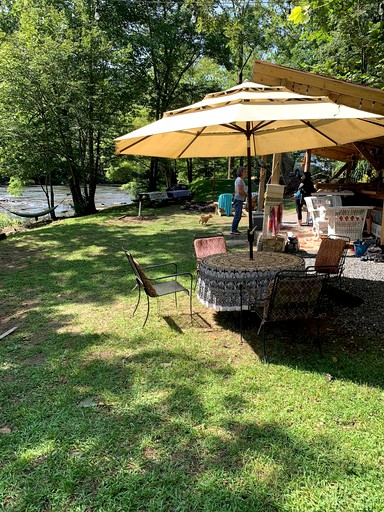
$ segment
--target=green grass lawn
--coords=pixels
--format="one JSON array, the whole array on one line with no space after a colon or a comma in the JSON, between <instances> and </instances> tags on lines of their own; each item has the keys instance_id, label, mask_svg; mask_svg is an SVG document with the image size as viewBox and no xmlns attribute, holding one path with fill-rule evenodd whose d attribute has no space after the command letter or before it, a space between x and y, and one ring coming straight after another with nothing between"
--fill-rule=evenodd
<instances>
[{"instance_id":1,"label":"green grass lawn","mask_svg":"<svg viewBox=\"0 0 384 512\"><path fill-rule=\"evenodd\" d=\"M194 323L189 325L188 298L181 296L177 311L171 298L161 298L159 314L154 300L147 326L142 330L146 307L143 302L133 320L131 314L137 298L133 276L121 248L129 248L143 265L177 260L180 271L194 272L193 236L197 232L215 229L229 231L230 218L214 216L207 228L198 224L199 214L180 211L177 206L146 210L144 220L137 220L134 206L107 210L91 217L65 220L12 235L0 243L1 311L0 335L12 327L18 328L0 342L0 511L110 512L147 511L271 512L276 511L384 511L384 383L382 334L375 340L360 339L357 333L341 332L330 325L324 333L323 358L312 344L288 343L272 333L268 339L269 365L260 362L261 342L256 335L257 323L250 318L244 344L240 344L238 315L211 312L194 299Z\"/></svg>"}]
</instances>

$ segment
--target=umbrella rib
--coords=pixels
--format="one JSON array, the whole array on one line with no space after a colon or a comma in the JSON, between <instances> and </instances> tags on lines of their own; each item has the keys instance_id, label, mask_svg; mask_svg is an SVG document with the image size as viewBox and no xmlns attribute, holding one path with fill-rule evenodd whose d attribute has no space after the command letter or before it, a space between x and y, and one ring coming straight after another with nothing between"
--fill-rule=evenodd
<instances>
[{"instance_id":1,"label":"umbrella rib","mask_svg":"<svg viewBox=\"0 0 384 512\"><path fill-rule=\"evenodd\" d=\"M232 129L241 133L247 134L247 130L239 126L234 123L222 123L221 126ZM270 121L266 122L260 122L255 126L251 127L250 134L251 134L255 132L261 128L263 128L269 125L274 123L276 121Z\"/></svg>"},{"instance_id":2,"label":"umbrella rib","mask_svg":"<svg viewBox=\"0 0 384 512\"><path fill-rule=\"evenodd\" d=\"M322 136L328 140L336 145L338 145L338 142L328 136L314 126L309 122L304 120L302 120L300 121L308 127L315 131Z\"/></svg>"},{"instance_id":3,"label":"umbrella rib","mask_svg":"<svg viewBox=\"0 0 384 512\"><path fill-rule=\"evenodd\" d=\"M123 153L126 150L133 147L138 144L144 141L150 137L150 135L143 137L136 141L131 144L129 144L123 148L121 149L120 149L119 153Z\"/></svg>"},{"instance_id":4,"label":"umbrella rib","mask_svg":"<svg viewBox=\"0 0 384 512\"><path fill-rule=\"evenodd\" d=\"M220 125L222 126L242 133L246 133L246 130L239 126L235 124L229 123L230 124L224 123Z\"/></svg>"},{"instance_id":5,"label":"umbrella rib","mask_svg":"<svg viewBox=\"0 0 384 512\"><path fill-rule=\"evenodd\" d=\"M383 124L378 122L373 119L362 119L360 120L366 123L371 124L372 124L376 126L383 126Z\"/></svg>"},{"instance_id":6,"label":"umbrella rib","mask_svg":"<svg viewBox=\"0 0 384 512\"><path fill-rule=\"evenodd\" d=\"M206 126L196 133L191 141L185 146L183 150L178 156L178 158L181 158L184 153L188 150L195 141L203 132L207 127Z\"/></svg>"},{"instance_id":7,"label":"umbrella rib","mask_svg":"<svg viewBox=\"0 0 384 512\"><path fill-rule=\"evenodd\" d=\"M251 129L251 134L253 134L259 130L260 128L264 128L276 122L273 120L270 121L262 121L260 122Z\"/></svg>"}]
</instances>

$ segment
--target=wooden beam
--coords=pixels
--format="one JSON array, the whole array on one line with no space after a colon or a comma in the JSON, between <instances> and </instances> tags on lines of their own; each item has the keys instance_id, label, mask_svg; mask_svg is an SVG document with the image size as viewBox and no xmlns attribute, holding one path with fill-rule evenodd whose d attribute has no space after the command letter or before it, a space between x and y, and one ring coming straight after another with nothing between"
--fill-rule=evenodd
<instances>
[{"instance_id":1,"label":"wooden beam","mask_svg":"<svg viewBox=\"0 0 384 512\"><path fill-rule=\"evenodd\" d=\"M381 169L380 165L378 161L369 151L363 142L355 142L353 144L364 157L372 166L378 173Z\"/></svg>"},{"instance_id":2,"label":"wooden beam","mask_svg":"<svg viewBox=\"0 0 384 512\"><path fill-rule=\"evenodd\" d=\"M261 84L273 86L283 86L294 92L314 96L327 96L337 103L378 114L384 116L384 91L366 86L354 84L347 82L307 72L301 71L259 60L254 60L253 81Z\"/></svg>"},{"instance_id":3,"label":"wooden beam","mask_svg":"<svg viewBox=\"0 0 384 512\"><path fill-rule=\"evenodd\" d=\"M346 162L336 173L332 175L330 179L331 181L339 177L347 170L348 162Z\"/></svg>"}]
</instances>

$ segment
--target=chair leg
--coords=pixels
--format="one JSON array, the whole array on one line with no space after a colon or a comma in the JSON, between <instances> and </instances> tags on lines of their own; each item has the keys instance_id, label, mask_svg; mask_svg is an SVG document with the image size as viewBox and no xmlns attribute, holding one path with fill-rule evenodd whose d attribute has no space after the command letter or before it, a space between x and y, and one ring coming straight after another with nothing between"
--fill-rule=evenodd
<instances>
[{"instance_id":1,"label":"chair leg","mask_svg":"<svg viewBox=\"0 0 384 512\"><path fill-rule=\"evenodd\" d=\"M266 348L265 331L265 327L264 327L262 335L263 335L263 356L262 361L266 364L268 362L267 359Z\"/></svg>"},{"instance_id":2,"label":"chair leg","mask_svg":"<svg viewBox=\"0 0 384 512\"><path fill-rule=\"evenodd\" d=\"M143 329L148 319L150 306L149 299L148 295L147 298L147 312L145 320L142 327Z\"/></svg>"},{"instance_id":3,"label":"chair leg","mask_svg":"<svg viewBox=\"0 0 384 512\"><path fill-rule=\"evenodd\" d=\"M243 298L242 289L242 285L240 285L240 344L244 343L243 342Z\"/></svg>"},{"instance_id":4,"label":"chair leg","mask_svg":"<svg viewBox=\"0 0 384 512\"><path fill-rule=\"evenodd\" d=\"M132 312L132 317L134 316L136 312L140 302L141 298L141 288L139 285L139 289L138 300L134 309L133 314Z\"/></svg>"},{"instance_id":5,"label":"chair leg","mask_svg":"<svg viewBox=\"0 0 384 512\"><path fill-rule=\"evenodd\" d=\"M192 288L189 294L190 309L191 325L193 320L192 304Z\"/></svg>"}]
</instances>

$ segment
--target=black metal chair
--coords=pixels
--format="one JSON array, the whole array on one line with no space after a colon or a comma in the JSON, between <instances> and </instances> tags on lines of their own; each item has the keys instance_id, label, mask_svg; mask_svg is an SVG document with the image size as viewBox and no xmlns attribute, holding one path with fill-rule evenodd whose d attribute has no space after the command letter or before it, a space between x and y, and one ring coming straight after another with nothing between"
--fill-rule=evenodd
<instances>
[{"instance_id":1,"label":"black metal chair","mask_svg":"<svg viewBox=\"0 0 384 512\"><path fill-rule=\"evenodd\" d=\"M318 345L321 354L321 344L319 334L319 315L324 287L327 277L312 270L305 270L285 270L278 272L268 288L264 303L260 305L260 299L256 292L245 285L241 285L241 339L242 341L243 325L242 314L245 307L249 310L253 311L257 314L261 321L257 334L259 335L263 327L267 324L292 321L304 321L304 329L307 321L317 319L317 333L315 341ZM263 330L263 358L266 362L265 327Z\"/></svg>"},{"instance_id":2,"label":"black metal chair","mask_svg":"<svg viewBox=\"0 0 384 512\"><path fill-rule=\"evenodd\" d=\"M123 248L123 249L134 273L136 278L136 284L135 288L138 287L139 293L138 300L132 315L133 317L135 315L141 299L141 291L143 290L147 298L147 312L143 327L145 326L149 315L150 305L150 298L158 298L165 295L174 294L175 296L176 308L177 306L177 293L184 292L189 296L191 322L192 320L192 283L193 279L192 274L187 272L179 273L177 270L177 263L170 262L148 266L144 268L137 262L130 252ZM145 272L147 269L158 269L167 266L172 266L174 269L174 273L153 278L149 278ZM182 276L190 278L190 285L188 289L178 282L177 278Z\"/></svg>"}]
</instances>

